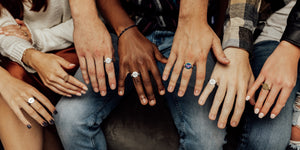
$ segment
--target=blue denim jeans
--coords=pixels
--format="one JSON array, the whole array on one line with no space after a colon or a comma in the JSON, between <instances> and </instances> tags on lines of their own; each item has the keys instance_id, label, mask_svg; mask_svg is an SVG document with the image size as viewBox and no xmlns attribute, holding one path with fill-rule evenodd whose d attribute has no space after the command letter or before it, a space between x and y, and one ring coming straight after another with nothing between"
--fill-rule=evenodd
<instances>
[{"instance_id":1,"label":"blue denim jeans","mask_svg":"<svg viewBox=\"0 0 300 150\"><path fill-rule=\"evenodd\" d=\"M76 149L85 150L106 150L106 141L100 126L101 123L118 104L122 98L117 94L117 90L114 91L108 90L108 94L104 97L97 93L92 92L92 86L88 85L90 90L84 96L70 98L64 97L60 100L56 107L59 113L55 117L57 129L63 144L66 150L72 150ZM180 136L180 145L179 149L194 150L215 150L222 149L222 146L225 142L225 137L226 131L217 128L217 122L209 120L208 117L209 111L212 103L213 97L209 97L205 106L198 105L198 97L194 96L195 68L194 69L185 96L181 97L177 96L180 80L178 81L174 93L166 93L165 98ZM157 45L159 50L165 57L169 56L173 40L174 33L167 31L156 31L146 37L152 42ZM205 83L206 84L212 72L215 62L213 57L210 53L207 60L207 67ZM135 89L134 88L131 78L126 78L126 88L125 93ZM117 40L115 35L112 35L112 40L114 45L114 49L117 50ZM83 81L81 71L78 70L75 77L81 81ZM157 65L161 73L163 72L165 65L157 62ZM116 51L115 55L117 62L115 62L116 71L118 71L118 55ZM167 88L168 81L163 83ZM116 77L118 77L118 72L116 72Z\"/></svg>"},{"instance_id":2,"label":"blue denim jeans","mask_svg":"<svg viewBox=\"0 0 300 150\"><path fill-rule=\"evenodd\" d=\"M248 102L242 119L241 126L242 133L240 138L239 145L238 149L245 150L245 149L250 150L284 150L288 144L290 139L292 122L293 105L296 97L296 93L299 88L299 83L298 81L288 100L285 106L281 111L279 115L274 119L270 119L270 114L271 108L269 112L265 117L261 119L253 113L254 109ZM253 54L253 59L251 60L251 64L255 78L258 76L265 62L275 49L278 46L279 42L275 41L265 41L257 43L254 47Z\"/></svg>"}]
</instances>

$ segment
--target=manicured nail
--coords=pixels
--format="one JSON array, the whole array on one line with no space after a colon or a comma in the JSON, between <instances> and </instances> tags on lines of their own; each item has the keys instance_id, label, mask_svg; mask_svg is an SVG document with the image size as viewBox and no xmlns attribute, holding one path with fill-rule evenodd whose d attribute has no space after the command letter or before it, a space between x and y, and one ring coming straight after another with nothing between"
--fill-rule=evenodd
<instances>
[{"instance_id":1,"label":"manicured nail","mask_svg":"<svg viewBox=\"0 0 300 150\"><path fill-rule=\"evenodd\" d=\"M143 104L147 104L147 99L146 98L142 98L142 102Z\"/></svg>"},{"instance_id":2,"label":"manicured nail","mask_svg":"<svg viewBox=\"0 0 300 150\"><path fill-rule=\"evenodd\" d=\"M50 125L54 125L54 120L52 119L49 121Z\"/></svg>"},{"instance_id":3,"label":"manicured nail","mask_svg":"<svg viewBox=\"0 0 300 150\"><path fill-rule=\"evenodd\" d=\"M246 96L246 101L249 101L250 100L250 96Z\"/></svg>"},{"instance_id":4,"label":"manicured nail","mask_svg":"<svg viewBox=\"0 0 300 150\"><path fill-rule=\"evenodd\" d=\"M111 84L111 89L113 89L113 91L116 87L116 85L115 84Z\"/></svg>"},{"instance_id":5,"label":"manicured nail","mask_svg":"<svg viewBox=\"0 0 300 150\"><path fill-rule=\"evenodd\" d=\"M168 77L165 75L164 74L162 79L165 81L166 81Z\"/></svg>"},{"instance_id":6,"label":"manicured nail","mask_svg":"<svg viewBox=\"0 0 300 150\"><path fill-rule=\"evenodd\" d=\"M265 117L264 116L263 112L262 114L261 112L258 117L261 118Z\"/></svg>"},{"instance_id":7,"label":"manicured nail","mask_svg":"<svg viewBox=\"0 0 300 150\"><path fill-rule=\"evenodd\" d=\"M220 128L224 128L225 127L224 123L220 123L219 126Z\"/></svg>"},{"instance_id":8,"label":"manicured nail","mask_svg":"<svg viewBox=\"0 0 300 150\"><path fill-rule=\"evenodd\" d=\"M256 114L258 114L259 113L259 109L257 107L254 112Z\"/></svg>"},{"instance_id":9,"label":"manicured nail","mask_svg":"<svg viewBox=\"0 0 300 150\"><path fill-rule=\"evenodd\" d=\"M106 91L101 91L101 95L104 96L106 95Z\"/></svg>"},{"instance_id":10,"label":"manicured nail","mask_svg":"<svg viewBox=\"0 0 300 150\"><path fill-rule=\"evenodd\" d=\"M55 115L58 113L57 110L54 110L53 113Z\"/></svg>"},{"instance_id":11,"label":"manicured nail","mask_svg":"<svg viewBox=\"0 0 300 150\"><path fill-rule=\"evenodd\" d=\"M178 96L181 97L184 95L184 92L180 90L178 93Z\"/></svg>"},{"instance_id":12,"label":"manicured nail","mask_svg":"<svg viewBox=\"0 0 300 150\"><path fill-rule=\"evenodd\" d=\"M173 86L169 86L168 89L169 92L173 92Z\"/></svg>"},{"instance_id":13,"label":"manicured nail","mask_svg":"<svg viewBox=\"0 0 300 150\"><path fill-rule=\"evenodd\" d=\"M77 96L82 96L82 94L80 93L76 93Z\"/></svg>"},{"instance_id":14,"label":"manicured nail","mask_svg":"<svg viewBox=\"0 0 300 150\"><path fill-rule=\"evenodd\" d=\"M27 127L29 129L33 128L32 127L32 126L28 124Z\"/></svg>"},{"instance_id":15,"label":"manicured nail","mask_svg":"<svg viewBox=\"0 0 300 150\"><path fill-rule=\"evenodd\" d=\"M120 91L118 92L121 97L124 93L123 91L122 91Z\"/></svg>"},{"instance_id":16,"label":"manicured nail","mask_svg":"<svg viewBox=\"0 0 300 150\"><path fill-rule=\"evenodd\" d=\"M95 93L99 92L99 89L98 88L94 88L94 92L97 92Z\"/></svg>"},{"instance_id":17,"label":"manicured nail","mask_svg":"<svg viewBox=\"0 0 300 150\"><path fill-rule=\"evenodd\" d=\"M234 127L238 124L236 123L238 122L234 121L230 124Z\"/></svg>"},{"instance_id":18,"label":"manicured nail","mask_svg":"<svg viewBox=\"0 0 300 150\"><path fill-rule=\"evenodd\" d=\"M81 91L82 94L86 94L86 91L82 90Z\"/></svg>"},{"instance_id":19,"label":"manicured nail","mask_svg":"<svg viewBox=\"0 0 300 150\"><path fill-rule=\"evenodd\" d=\"M204 100L200 98L198 102L200 105L204 105Z\"/></svg>"},{"instance_id":20,"label":"manicured nail","mask_svg":"<svg viewBox=\"0 0 300 150\"><path fill-rule=\"evenodd\" d=\"M69 67L71 67L75 66L75 64L69 64Z\"/></svg>"},{"instance_id":21,"label":"manicured nail","mask_svg":"<svg viewBox=\"0 0 300 150\"><path fill-rule=\"evenodd\" d=\"M200 92L199 90L195 90L194 94L195 96L199 96Z\"/></svg>"},{"instance_id":22,"label":"manicured nail","mask_svg":"<svg viewBox=\"0 0 300 150\"><path fill-rule=\"evenodd\" d=\"M273 119L277 116L275 114L271 114L270 118Z\"/></svg>"},{"instance_id":23,"label":"manicured nail","mask_svg":"<svg viewBox=\"0 0 300 150\"><path fill-rule=\"evenodd\" d=\"M48 123L47 122L43 122L42 125L43 127L47 127L48 125Z\"/></svg>"},{"instance_id":24,"label":"manicured nail","mask_svg":"<svg viewBox=\"0 0 300 150\"><path fill-rule=\"evenodd\" d=\"M71 98L73 96L71 95L66 95L66 96Z\"/></svg>"},{"instance_id":25,"label":"manicured nail","mask_svg":"<svg viewBox=\"0 0 300 150\"><path fill-rule=\"evenodd\" d=\"M209 119L214 120L215 120L216 116L217 115L211 114L209 115Z\"/></svg>"},{"instance_id":26,"label":"manicured nail","mask_svg":"<svg viewBox=\"0 0 300 150\"><path fill-rule=\"evenodd\" d=\"M159 94L160 92L160 95L164 95L165 94L165 90L160 90Z\"/></svg>"},{"instance_id":27,"label":"manicured nail","mask_svg":"<svg viewBox=\"0 0 300 150\"><path fill-rule=\"evenodd\" d=\"M150 100L149 104L150 106L154 106L156 103L156 101L154 100Z\"/></svg>"},{"instance_id":28,"label":"manicured nail","mask_svg":"<svg viewBox=\"0 0 300 150\"><path fill-rule=\"evenodd\" d=\"M86 91L88 90L88 88L84 86L84 87L81 88Z\"/></svg>"}]
</instances>

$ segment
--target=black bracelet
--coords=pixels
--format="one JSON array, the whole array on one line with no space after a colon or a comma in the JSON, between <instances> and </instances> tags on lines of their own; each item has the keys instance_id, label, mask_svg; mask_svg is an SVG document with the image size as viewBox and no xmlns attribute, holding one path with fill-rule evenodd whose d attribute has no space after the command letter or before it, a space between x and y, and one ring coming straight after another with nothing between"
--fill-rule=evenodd
<instances>
[{"instance_id":1,"label":"black bracelet","mask_svg":"<svg viewBox=\"0 0 300 150\"><path fill-rule=\"evenodd\" d=\"M119 34L118 39L123 35L121 34L124 34L128 29L138 26L135 24L133 25L132 25L126 28Z\"/></svg>"}]
</instances>

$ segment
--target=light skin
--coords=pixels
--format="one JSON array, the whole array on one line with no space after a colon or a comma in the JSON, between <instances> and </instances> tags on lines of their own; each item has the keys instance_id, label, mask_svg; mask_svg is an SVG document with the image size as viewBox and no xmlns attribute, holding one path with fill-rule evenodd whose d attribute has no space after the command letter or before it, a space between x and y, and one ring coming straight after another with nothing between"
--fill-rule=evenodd
<instances>
[{"instance_id":1,"label":"light skin","mask_svg":"<svg viewBox=\"0 0 300 150\"><path fill-rule=\"evenodd\" d=\"M216 80L218 84L214 85L208 83L204 89L199 99L199 104L204 105L207 98L217 85L217 91L214 97L213 103L209 115L209 119L215 120L219 110L220 108L221 110L220 116L218 122L218 127L222 129L226 127L227 121L230 114L232 110L234 111L230 122L231 126L236 127L238 124L243 113L245 106L245 98L248 87L253 84L254 78L249 61L249 55L247 51L242 49L233 47L229 47L224 50L225 54L230 61L231 64L225 65L218 63L215 66L211 78ZM220 107L222 103L223 102L222 110Z\"/></svg>"},{"instance_id":2,"label":"light skin","mask_svg":"<svg viewBox=\"0 0 300 150\"><path fill-rule=\"evenodd\" d=\"M113 54L114 52L112 44L110 35L102 21L99 19L95 1L91 0L86 1L78 0L69 0L71 9L72 16L74 21L74 40L76 51L78 56L83 78L87 84L90 82L95 92L100 92L101 96L105 96L107 92L106 82L108 82L111 89L116 89L116 81L114 67L113 63L104 63L105 58L113 58ZM105 77L106 73L108 77L108 81L106 81Z\"/></svg>"},{"instance_id":3,"label":"light skin","mask_svg":"<svg viewBox=\"0 0 300 150\"><path fill-rule=\"evenodd\" d=\"M286 41L281 41L279 45L269 57L265 63L259 75L254 83L250 88L247 93L247 99L250 99L250 103L254 105L254 113L258 114L259 118L263 118L269 111L271 115L269 117L273 119L279 114L281 110L285 105L296 83L297 77L298 62L300 55L300 48ZM261 89L258 97L255 103L254 96L255 93L263 83L269 84L270 90ZM274 105L274 107L271 111L270 108ZM275 104L276 97L278 98Z\"/></svg>"}]
</instances>

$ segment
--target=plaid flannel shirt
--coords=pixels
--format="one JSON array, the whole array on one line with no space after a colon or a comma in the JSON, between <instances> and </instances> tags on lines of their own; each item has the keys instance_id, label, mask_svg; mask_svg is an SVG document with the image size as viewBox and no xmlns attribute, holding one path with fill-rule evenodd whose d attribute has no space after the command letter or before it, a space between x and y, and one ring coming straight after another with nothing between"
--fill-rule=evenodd
<instances>
[{"instance_id":1,"label":"plaid flannel shirt","mask_svg":"<svg viewBox=\"0 0 300 150\"><path fill-rule=\"evenodd\" d=\"M226 19L224 25L224 32L223 41L222 45L224 49L228 47L236 47L241 48L247 51L251 54L252 50L253 40L253 33L255 29L258 19L258 13L261 1L262 0L230 0L229 7L227 10L226 15Z\"/></svg>"}]
</instances>

